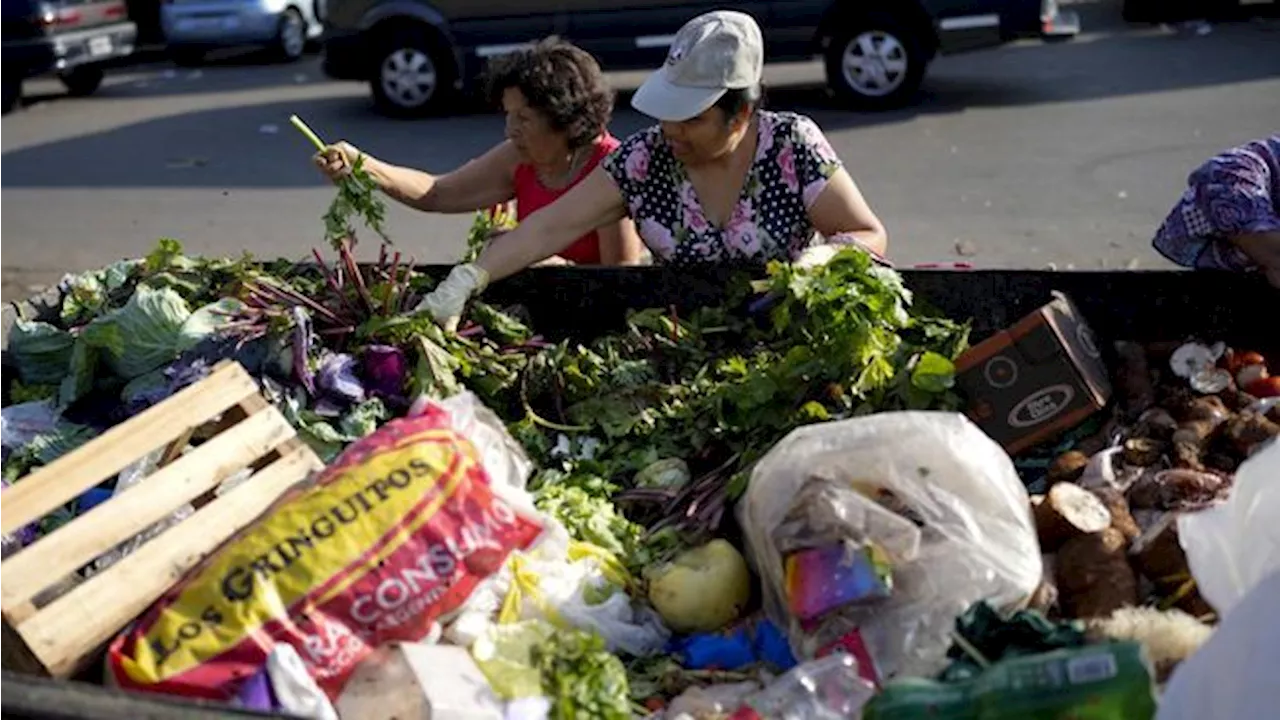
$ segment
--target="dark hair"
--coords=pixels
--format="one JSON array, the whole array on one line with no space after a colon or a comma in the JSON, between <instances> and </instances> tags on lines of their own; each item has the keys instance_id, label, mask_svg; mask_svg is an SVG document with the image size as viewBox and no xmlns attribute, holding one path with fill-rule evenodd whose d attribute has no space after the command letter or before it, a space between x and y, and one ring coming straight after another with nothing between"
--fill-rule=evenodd
<instances>
[{"instance_id":1,"label":"dark hair","mask_svg":"<svg viewBox=\"0 0 1280 720\"><path fill-rule=\"evenodd\" d=\"M763 108L765 101L765 89L763 83L759 83L754 86L740 89L729 89L717 100L713 106L721 110L726 122L737 116L742 110L748 108L753 112Z\"/></svg>"},{"instance_id":2,"label":"dark hair","mask_svg":"<svg viewBox=\"0 0 1280 720\"><path fill-rule=\"evenodd\" d=\"M490 103L500 103L503 92L510 87L518 89L532 108L541 113L553 129L567 134L570 148L575 149L589 144L605 130L611 118L614 102L614 94L594 57L577 46L555 37L550 37L539 42L532 48L499 56L492 61L488 71L487 95Z\"/></svg>"}]
</instances>

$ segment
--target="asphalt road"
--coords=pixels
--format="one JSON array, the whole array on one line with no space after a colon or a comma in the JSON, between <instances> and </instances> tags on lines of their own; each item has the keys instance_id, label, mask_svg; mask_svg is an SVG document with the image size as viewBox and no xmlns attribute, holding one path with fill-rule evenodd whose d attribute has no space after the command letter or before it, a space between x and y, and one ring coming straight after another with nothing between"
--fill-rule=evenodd
<instances>
[{"instance_id":1,"label":"asphalt road","mask_svg":"<svg viewBox=\"0 0 1280 720\"><path fill-rule=\"evenodd\" d=\"M1065 44L1028 43L942 59L932 67L919 103L908 111L859 115L834 108L820 88L821 70L814 64L775 66L767 71L772 105L808 113L824 128L891 232L891 254L900 262L958 261L997 267L1151 267L1165 264L1149 249L1149 237L1182 189L1188 171L1221 148L1280 129L1280 26L1257 22L1219 27L1207 37L1181 36L1159 28L1106 27ZM310 147L288 124L289 113L298 113L330 139L346 138L377 156L439 172L461 164L501 138L502 118L486 111L416 122L392 121L372 114L364 85L326 81L315 58L290 66L231 61L194 71L160 65L116 72L94 98L66 99L55 80L28 83L28 106L2 120L3 299L19 299L64 273L143 253L160 237L175 237L197 253L301 257L321 239L320 219L333 191L309 164ZM452 261L461 249L469 217L428 216L395 207L389 224L396 243L423 261ZM646 124L627 108L625 93L611 129L622 136ZM619 89L635 88L642 75L617 75Z\"/></svg>"}]
</instances>

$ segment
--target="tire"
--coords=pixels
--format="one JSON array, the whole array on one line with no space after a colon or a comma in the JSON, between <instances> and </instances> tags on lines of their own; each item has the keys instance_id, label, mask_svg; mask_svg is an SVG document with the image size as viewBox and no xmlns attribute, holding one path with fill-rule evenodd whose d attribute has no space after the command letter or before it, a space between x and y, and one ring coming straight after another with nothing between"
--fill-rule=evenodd
<instances>
[{"instance_id":1,"label":"tire","mask_svg":"<svg viewBox=\"0 0 1280 720\"><path fill-rule=\"evenodd\" d=\"M177 65L181 67L190 68L198 67L204 64L207 53L203 48L185 47L170 47L168 54L171 60Z\"/></svg>"},{"instance_id":2,"label":"tire","mask_svg":"<svg viewBox=\"0 0 1280 720\"><path fill-rule=\"evenodd\" d=\"M846 22L833 36L824 57L828 85L842 103L859 109L882 110L901 107L915 98L933 53L927 38L902 19L889 14L873 13Z\"/></svg>"},{"instance_id":3,"label":"tire","mask_svg":"<svg viewBox=\"0 0 1280 720\"><path fill-rule=\"evenodd\" d=\"M78 67L59 75L61 81L71 96L82 97L91 95L97 91L104 78L104 72L101 67Z\"/></svg>"},{"instance_id":4,"label":"tire","mask_svg":"<svg viewBox=\"0 0 1280 720\"><path fill-rule=\"evenodd\" d=\"M4 79L0 86L3 91L2 105L0 114L6 115L13 111L17 106L21 98L21 81Z\"/></svg>"},{"instance_id":5,"label":"tire","mask_svg":"<svg viewBox=\"0 0 1280 720\"><path fill-rule=\"evenodd\" d=\"M388 116L402 118L421 117L436 113L443 109L452 95L457 72L443 40L424 27L396 29L377 36L372 45L377 48L370 81L374 104L378 111Z\"/></svg>"},{"instance_id":6,"label":"tire","mask_svg":"<svg viewBox=\"0 0 1280 720\"><path fill-rule=\"evenodd\" d=\"M289 7L281 15L277 29L277 34L272 47L272 54L279 60L283 62L293 62L299 60L305 52L307 44L307 26L302 14L295 8Z\"/></svg>"}]
</instances>

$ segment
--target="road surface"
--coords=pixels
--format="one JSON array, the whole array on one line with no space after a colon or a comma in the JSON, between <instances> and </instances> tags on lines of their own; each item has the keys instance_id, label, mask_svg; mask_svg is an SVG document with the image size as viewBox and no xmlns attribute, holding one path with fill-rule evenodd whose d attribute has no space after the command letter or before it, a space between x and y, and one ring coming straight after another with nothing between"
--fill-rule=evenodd
<instances>
[{"instance_id":1,"label":"road surface","mask_svg":"<svg viewBox=\"0 0 1280 720\"><path fill-rule=\"evenodd\" d=\"M956 260L997 267L1151 267L1165 264L1149 249L1149 238L1195 165L1219 149L1280 129L1280 26L1257 22L1219 27L1207 37L1181 36L1160 28L1104 28L1065 44L1028 43L938 60L929 73L920 102L906 111L862 115L835 109L826 98L816 63L769 67L770 104L807 113L819 122L890 229L892 256L901 263ZM373 155L439 172L479 154L501 137L502 119L489 111L414 122L388 120L372 114L365 85L327 81L314 58L292 65L258 65L236 60L193 71L160 65L116 72L96 97L64 98L56 81L30 82L28 106L3 119L3 299L18 299L67 272L145 253L158 237L179 237L191 253L302 257L321 239L321 216L333 191L309 164L310 148L286 121L296 112L328 139L346 138ZM394 207L389 226L398 245L422 261L451 262L462 248L468 216L429 216ZM625 104L641 73L614 76L624 94L611 129L621 137L646 123Z\"/></svg>"}]
</instances>

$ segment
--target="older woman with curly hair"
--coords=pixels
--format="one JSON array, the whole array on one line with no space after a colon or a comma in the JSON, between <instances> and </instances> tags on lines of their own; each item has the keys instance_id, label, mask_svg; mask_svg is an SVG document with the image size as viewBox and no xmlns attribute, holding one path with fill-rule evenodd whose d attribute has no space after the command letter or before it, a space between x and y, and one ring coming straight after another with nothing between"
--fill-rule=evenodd
<instances>
[{"instance_id":1,"label":"older woman with curly hair","mask_svg":"<svg viewBox=\"0 0 1280 720\"><path fill-rule=\"evenodd\" d=\"M502 107L506 116L505 140L457 169L438 176L419 170L395 165L362 153L348 142L340 142L315 155L316 166L333 179L345 175L363 154L363 167L387 195L408 206L425 212L458 213L477 211L515 200L519 222L556 200L592 172L601 161L621 143L606 130L613 110L614 95L593 56L576 46L553 38L541 42L532 48L497 58L488 75L489 99ZM559 253L558 261L592 265L618 265L638 263L643 247L630 219L611 220L581 236Z\"/></svg>"}]
</instances>

